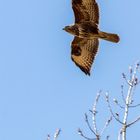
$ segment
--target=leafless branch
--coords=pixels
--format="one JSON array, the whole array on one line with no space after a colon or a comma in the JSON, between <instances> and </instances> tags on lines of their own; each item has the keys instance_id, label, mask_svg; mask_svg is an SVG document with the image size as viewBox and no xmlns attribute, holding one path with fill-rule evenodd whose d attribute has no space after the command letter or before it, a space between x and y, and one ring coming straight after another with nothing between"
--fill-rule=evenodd
<instances>
[{"instance_id":1,"label":"leafless branch","mask_svg":"<svg viewBox=\"0 0 140 140\"><path fill-rule=\"evenodd\" d=\"M121 86L121 93L124 104L125 104L125 100L124 93L124 88L122 84Z\"/></svg>"},{"instance_id":2,"label":"leafless branch","mask_svg":"<svg viewBox=\"0 0 140 140\"><path fill-rule=\"evenodd\" d=\"M92 111L93 117L92 115L93 125L94 131L96 134L97 136L98 134L98 132L96 123L96 119L97 109L96 111L97 104L99 100L101 91L97 94L93 107Z\"/></svg>"},{"instance_id":3,"label":"leafless branch","mask_svg":"<svg viewBox=\"0 0 140 140\"><path fill-rule=\"evenodd\" d=\"M47 140L50 140L50 135L48 133Z\"/></svg>"},{"instance_id":4,"label":"leafless branch","mask_svg":"<svg viewBox=\"0 0 140 140\"><path fill-rule=\"evenodd\" d=\"M118 140L121 140L122 130L120 130L118 136Z\"/></svg>"},{"instance_id":5,"label":"leafless branch","mask_svg":"<svg viewBox=\"0 0 140 140\"><path fill-rule=\"evenodd\" d=\"M93 132L96 137L96 132L92 129L89 123L87 114L85 114L85 120L91 132Z\"/></svg>"},{"instance_id":6,"label":"leafless branch","mask_svg":"<svg viewBox=\"0 0 140 140\"><path fill-rule=\"evenodd\" d=\"M129 66L130 79L132 79L133 70L132 66Z\"/></svg>"},{"instance_id":7,"label":"leafless branch","mask_svg":"<svg viewBox=\"0 0 140 140\"><path fill-rule=\"evenodd\" d=\"M122 96L123 100L125 103L125 107L124 107L125 109L124 114L122 127L120 131L118 136L118 140L120 140L121 137L123 139L121 140L126 140L126 131L127 127L131 126L132 125L138 121L140 120L140 116L136 119L130 123L128 124L126 123L128 123L127 119L128 119L129 112L129 108L131 107L135 107L139 106L139 104L134 106L130 105L133 103L133 96L135 92L134 92L137 85L139 81L137 77L136 78L136 73L139 67L139 63L135 63L137 64L135 66L133 70L132 67L129 67L130 78L129 80L127 79L125 74L123 73L122 75L129 87L128 86L128 90L126 98L124 98L124 95L122 91Z\"/></svg>"},{"instance_id":8,"label":"leafless branch","mask_svg":"<svg viewBox=\"0 0 140 140\"><path fill-rule=\"evenodd\" d=\"M56 129L56 131L54 135L54 140L56 140L60 134L61 130L60 129Z\"/></svg>"},{"instance_id":9,"label":"leafless branch","mask_svg":"<svg viewBox=\"0 0 140 140\"><path fill-rule=\"evenodd\" d=\"M61 129L60 131L60 129L56 129L55 133L54 134L54 138L53 136L54 140L58 140L57 139L60 134ZM47 140L50 140L50 135L48 133L47 138Z\"/></svg>"},{"instance_id":10,"label":"leafless branch","mask_svg":"<svg viewBox=\"0 0 140 140\"><path fill-rule=\"evenodd\" d=\"M106 122L100 134L101 137L102 135L103 134L105 130L109 125L112 120L112 115Z\"/></svg>"},{"instance_id":11,"label":"leafless branch","mask_svg":"<svg viewBox=\"0 0 140 140\"><path fill-rule=\"evenodd\" d=\"M90 138L84 135L81 129L79 127L78 132L78 134L87 140L97 140L97 138Z\"/></svg>"},{"instance_id":12,"label":"leafless branch","mask_svg":"<svg viewBox=\"0 0 140 140\"><path fill-rule=\"evenodd\" d=\"M124 108L118 101L119 100L113 99L114 103L120 107L121 109L125 109Z\"/></svg>"},{"instance_id":13,"label":"leafless branch","mask_svg":"<svg viewBox=\"0 0 140 140\"><path fill-rule=\"evenodd\" d=\"M131 84L131 81L129 81L124 73L122 73L122 76L126 82L129 86L133 86Z\"/></svg>"},{"instance_id":14,"label":"leafless branch","mask_svg":"<svg viewBox=\"0 0 140 140\"><path fill-rule=\"evenodd\" d=\"M134 124L140 120L140 116L133 121L128 124L127 127L129 127Z\"/></svg>"},{"instance_id":15,"label":"leafless branch","mask_svg":"<svg viewBox=\"0 0 140 140\"><path fill-rule=\"evenodd\" d=\"M107 135L106 140L109 140L109 136L108 137Z\"/></svg>"},{"instance_id":16,"label":"leafless branch","mask_svg":"<svg viewBox=\"0 0 140 140\"><path fill-rule=\"evenodd\" d=\"M119 118L116 117L113 112L110 104L108 92L106 95L106 99L108 106L108 107L110 111L110 112L115 119L117 121L121 124L122 124L124 123L120 121Z\"/></svg>"},{"instance_id":17,"label":"leafless branch","mask_svg":"<svg viewBox=\"0 0 140 140\"><path fill-rule=\"evenodd\" d=\"M140 104L136 104L138 105L134 105L128 106L131 108L139 107L140 105Z\"/></svg>"},{"instance_id":18,"label":"leafless branch","mask_svg":"<svg viewBox=\"0 0 140 140\"><path fill-rule=\"evenodd\" d=\"M79 135L80 135L87 140L100 140L102 135L107 127L108 127L112 119L112 117L109 118L106 122L104 126L101 131L102 132L98 132L97 128L96 119L97 115L96 117L97 113L97 105L99 101L101 90L99 93L98 92L94 102L92 110L88 110L91 111L89 112L93 114L92 115L93 129L89 122L88 116L89 115L85 114L85 120L88 126L88 127L92 133L97 137L95 138L90 138L83 134L82 130L80 129L78 129L78 131ZM109 137L108 138L109 140Z\"/></svg>"}]
</instances>

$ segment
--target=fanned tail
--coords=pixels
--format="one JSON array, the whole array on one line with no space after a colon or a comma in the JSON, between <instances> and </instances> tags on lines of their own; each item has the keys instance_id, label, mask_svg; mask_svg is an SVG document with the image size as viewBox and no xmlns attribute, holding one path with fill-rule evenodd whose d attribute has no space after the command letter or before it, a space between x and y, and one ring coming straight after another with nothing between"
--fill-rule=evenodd
<instances>
[{"instance_id":1,"label":"fanned tail","mask_svg":"<svg viewBox=\"0 0 140 140\"><path fill-rule=\"evenodd\" d=\"M116 34L108 33L100 31L99 32L99 37L102 39L116 43L119 42L120 39L118 35Z\"/></svg>"}]
</instances>

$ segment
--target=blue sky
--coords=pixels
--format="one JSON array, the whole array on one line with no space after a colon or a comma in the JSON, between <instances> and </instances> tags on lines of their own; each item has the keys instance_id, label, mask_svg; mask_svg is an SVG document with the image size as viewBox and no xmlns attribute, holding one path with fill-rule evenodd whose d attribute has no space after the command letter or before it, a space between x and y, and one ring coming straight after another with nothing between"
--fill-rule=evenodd
<instances>
[{"instance_id":1,"label":"blue sky","mask_svg":"<svg viewBox=\"0 0 140 140\"><path fill-rule=\"evenodd\" d=\"M138 0L129 1L125 0L98 0L100 8L100 29L106 31L119 34L121 41L117 44L112 43L105 41L100 41L100 48L91 72L91 76L89 77L84 75L73 63L70 58L70 42L72 41L73 37L62 30L63 27L74 22L73 12L71 8L71 0L54 0L56 1L48 0L1 0L0 3L0 86L0 140L45 140L48 133L53 134L56 128L61 128L62 132L59 138L61 140L65 139L69 140L74 139L80 140L81 138L76 131L78 127L83 128L89 136L93 136L88 131L84 122L84 113L88 111L92 106L96 94L100 89L104 92L109 90L111 98L115 97L120 98L120 86L123 82L121 75L122 72L128 72L128 66L134 64L135 61L140 60L140 27L140 8L139 10L140 1ZM98 115L98 120L99 127L103 125L104 118L109 116L108 110L106 109L103 98L101 103L100 101L99 109L102 115ZM137 138L139 135L140 123L138 123L129 130L129 136L128 140ZM118 132L116 131L120 125L112 125L107 133L107 134L111 133L112 138L117 136ZM140 115L140 110L139 108L129 117L133 119L139 113ZM139 92L140 88L138 88L136 101L140 103L140 97Z\"/></svg>"}]
</instances>

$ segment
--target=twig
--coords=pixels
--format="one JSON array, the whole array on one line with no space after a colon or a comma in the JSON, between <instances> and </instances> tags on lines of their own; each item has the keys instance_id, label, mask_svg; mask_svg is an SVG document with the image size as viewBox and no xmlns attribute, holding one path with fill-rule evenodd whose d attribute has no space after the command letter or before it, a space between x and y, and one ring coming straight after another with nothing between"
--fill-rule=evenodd
<instances>
[{"instance_id":1,"label":"twig","mask_svg":"<svg viewBox=\"0 0 140 140\"><path fill-rule=\"evenodd\" d=\"M140 104L136 104L138 105L134 105L128 106L131 108L139 107L140 105Z\"/></svg>"},{"instance_id":2,"label":"twig","mask_svg":"<svg viewBox=\"0 0 140 140\"><path fill-rule=\"evenodd\" d=\"M89 123L87 114L85 112L85 120L91 132L93 132L96 137L96 132L92 129Z\"/></svg>"},{"instance_id":3,"label":"twig","mask_svg":"<svg viewBox=\"0 0 140 140\"><path fill-rule=\"evenodd\" d=\"M133 98L133 96L134 96L137 84L134 82L133 85L133 89L131 94L131 98Z\"/></svg>"},{"instance_id":4,"label":"twig","mask_svg":"<svg viewBox=\"0 0 140 140\"><path fill-rule=\"evenodd\" d=\"M106 140L109 140L109 136L108 137L107 135Z\"/></svg>"},{"instance_id":5,"label":"twig","mask_svg":"<svg viewBox=\"0 0 140 140\"><path fill-rule=\"evenodd\" d=\"M47 140L50 140L50 135L48 133L47 138Z\"/></svg>"},{"instance_id":6,"label":"twig","mask_svg":"<svg viewBox=\"0 0 140 140\"><path fill-rule=\"evenodd\" d=\"M124 109L124 107L120 104L119 103L116 99L113 99L114 103L117 105L122 109Z\"/></svg>"},{"instance_id":7,"label":"twig","mask_svg":"<svg viewBox=\"0 0 140 140\"><path fill-rule=\"evenodd\" d=\"M96 122L96 113L97 115L96 107L99 100L101 91L97 94L93 107L93 112L92 110L93 114L92 112L93 116L92 118L93 122L93 127L96 134L97 136L98 134L98 132Z\"/></svg>"},{"instance_id":8,"label":"twig","mask_svg":"<svg viewBox=\"0 0 140 140\"><path fill-rule=\"evenodd\" d=\"M133 66L129 66L130 79L132 79L133 70L132 67Z\"/></svg>"},{"instance_id":9,"label":"twig","mask_svg":"<svg viewBox=\"0 0 140 140\"><path fill-rule=\"evenodd\" d=\"M121 140L122 130L120 130L118 136L118 140Z\"/></svg>"},{"instance_id":10,"label":"twig","mask_svg":"<svg viewBox=\"0 0 140 140\"><path fill-rule=\"evenodd\" d=\"M125 102L124 91L123 93L124 88L123 90L123 85L121 85L121 92L122 98L125 104L126 104Z\"/></svg>"},{"instance_id":11,"label":"twig","mask_svg":"<svg viewBox=\"0 0 140 140\"><path fill-rule=\"evenodd\" d=\"M96 138L89 138L83 134L82 130L80 129L78 129L78 134L87 140L96 140Z\"/></svg>"},{"instance_id":12,"label":"twig","mask_svg":"<svg viewBox=\"0 0 140 140\"><path fill-rule=\"evenodd\" d=\"M140 116L133 121L128 124L127 127L129 127L134 124L140 120Z\"/></svg>"},{"instance_id":13,"label":"twig","mask_svg":"<svg viewBox=\"0 0 140 140\"><path fill-rule=\"evenodd\" d=\"M110 105L109 99L109 95L107 93L106 95L106 100L108 104L108 107L112 115L115 119L117 121L121 124L122 124L124 123L120 121L119 118L117 118L114 114Z\"/></svg>"},{"instance_id":14,"label":"twig","mask_svg":"<svg viewBox=\"0 0 140 140\"><path fill-rule=\"evenodd\" d=\"M101 137L102 135L103 134L105 130L109 125L112 120L112 115L106 122L100 134Z\"/></svg>"},{"instance_id":15,"label":"twig","mask_svg":"<svg viewBox=\"0 0 140 140\"><path fill-rule=\"evenodd\" d=\"M56 129L56 131L54 135L54 140L56 140L60 134L61 130L60 129Z\"/></svg>"},{"instance_id":16,"label":"twig","mask_svg":"<svg viewBox=\"0 0 140 140\"><path fill-rule=\"evenodd\" d=\"M129 86L133 86L131 84L131 81L127 79L125 74L123 72L122 75L124 79Z\"/></svg>"}]
</instances>

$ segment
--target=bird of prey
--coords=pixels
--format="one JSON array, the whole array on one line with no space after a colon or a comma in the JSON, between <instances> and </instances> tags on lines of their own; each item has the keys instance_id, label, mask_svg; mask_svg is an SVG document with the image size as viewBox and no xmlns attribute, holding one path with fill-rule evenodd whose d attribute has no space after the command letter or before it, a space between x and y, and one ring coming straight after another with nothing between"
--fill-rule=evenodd
<instances>
[{"instance_id":1,"label":"bird of prey","mask_svg":"<svg viewBox=\"0 0 140 140\"><path fill-rule=\"evenodd\" d=\"M73 25L65 26L64 30L69 33L75 36L71 44L71 57L72 59L79 68L86 74L90 75L90 73L91 67L97 52L98 51L99 39L102 39L116 43L119 42L119 36L116 34L108 33L100 31L98 27L99 21L99 9L96 0L72 0L72 8L74 12L75 19L75 23Z\"/></svg>"}]
</instances>

